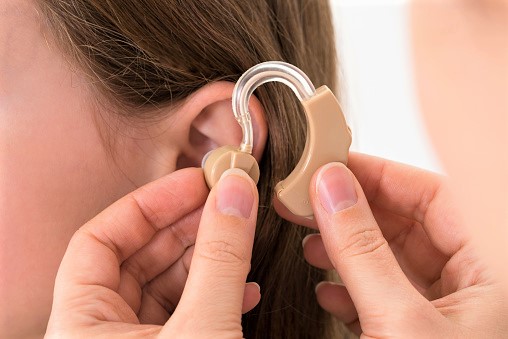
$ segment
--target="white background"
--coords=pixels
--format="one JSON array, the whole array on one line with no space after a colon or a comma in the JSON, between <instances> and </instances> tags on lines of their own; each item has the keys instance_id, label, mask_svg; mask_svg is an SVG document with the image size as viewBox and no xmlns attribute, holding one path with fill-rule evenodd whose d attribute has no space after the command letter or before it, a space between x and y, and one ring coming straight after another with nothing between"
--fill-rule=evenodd
<instances>
[{"instance_id":1,"label":"white background","mask_svg":"<svg viewBox=\"0 0 508 339\"><path fill-rule=\"evenodd\" d=\"M436 171L442 172L421 118L413 81L411 47L409 38L408 11L408 1L402 0L330 0L333 9L341 73L342 101L348 122L353 130L353 150L375 155Z\"/></svg>"}]
</instances>

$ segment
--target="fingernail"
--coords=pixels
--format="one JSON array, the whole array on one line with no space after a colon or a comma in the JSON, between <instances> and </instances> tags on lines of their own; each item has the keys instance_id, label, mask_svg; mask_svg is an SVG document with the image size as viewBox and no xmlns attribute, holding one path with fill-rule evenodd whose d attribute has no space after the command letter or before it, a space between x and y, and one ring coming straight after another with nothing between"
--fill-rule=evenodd
<instances>
[{"instance_id":1,"label":"fingernail","mask_svg":"<svg viewBox=\"0 0 508 339\"><path fill-rule=\"evenodd\" d=\"M340 286L345 287L345 286L342 282L326 281L322 281L316 285L315 288L315 292L316 294L318 290L321 286L325 285L336 286Z\"/></svg>"},{"instance_id":2,"label":"fingernail","mask_svg":"<svg viewBox=\"0 0 508 339\"><path fill-rule=\"evenodd\" d=\"M335 163L331 163L322 170L317 179L317 186L318 196L321 204L328 213L335 213L355 205L358 200L352 176L343 164Z\"/></svg>"},{"instance_id":3,"label":"fingernail","mask_svg":"<svg viewBox=\"0 0 508 339\"><path fill-rule=\"evenodd\" d=\"M260 285L258 283L254 282L248 282L247 285L252 285L256 286L259 292L260 292Z\"/></svg>"},{"instance_id":4,"label":"fingernail","mask_svg":"<svg viewBox=\"0 0 508 339\"><path fill-rule=\"evenodd\" d=\"M306 242L313 236L316 234L309 234L305 236L302 241L302 247L305 247Z\"/></svg>"},{"instance_id":5,"label":"fingernail","mask_svg":"<svg viewBox=\"0 0 508 339\"><path fill-rule=\"evenodd\" d=\"M318 290L320 286L321 286L328 283L328 281L322 281L318 283L315 287L315 292L316 294Z\"/></svg>"},{"instance_id":6,"label":"fingernail","mask_svg":"<svg viewBox=\"0 0 508 339\"><path fill-rule=\"evenodd\" d=\"M234 168L226 171L221 177L218 184L216 196L216 206L219 212L223 214L248 219L251 214L254 201L254 197L251 184L248 180L252 180L245 172L239 169Z\"/></svg>"}]
</instances>

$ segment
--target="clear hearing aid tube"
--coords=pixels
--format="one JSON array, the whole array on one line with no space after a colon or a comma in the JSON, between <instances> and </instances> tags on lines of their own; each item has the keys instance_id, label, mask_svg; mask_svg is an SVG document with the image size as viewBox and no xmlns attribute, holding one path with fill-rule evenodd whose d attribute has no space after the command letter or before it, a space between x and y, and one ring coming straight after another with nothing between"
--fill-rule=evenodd
<instances>
[{"instance_id":1,"label":"clear hearing aid tube","mask_svg":"<svg viewBox=\"0 0 508 339\"><path fill-rule=\"evenodd\" d=\"M257 87L265 83L274 81L283 83L292 89L300 101L305 111L307 122L307 134L305 147L302 155L297 165L288 177L277 184L275 188L276 198L294 215L313 219L313 211L310 203L308 190L312 176L319 167L331 162L341 162L346 164L352 139L350 130L346 122L339 103L329 88L325 86L320 86L317 91L307 75L295 66L284 62L276 61L269 61L254 66L245 72L235 86L232 101L234 114L243 131L243 139L238 151L251 154L253 146L253 134L251 117L248 110L249 99ZM269 131L269 133L284 133L284 131Z\"/></svg>"},{"instance_id":2,"label":"clear hearing aid tube","mask_svg":"<svg viewBox=\"0 0 508 339\"><path fill-rule=\"evenodd\" d=\"M251 154L253 145L253 137L251 117L248 111L248 105L250 97L257 88L265 83L274 81L283 83L292 89L301 102L310 98L315 94L315 87L305 73L295 66L284 62L276 61L270 61L258 64L252 67L241 76L234 88L232 101L234 114L243 131L243 137L240 150Z\"/></svg>"}]
</instances>

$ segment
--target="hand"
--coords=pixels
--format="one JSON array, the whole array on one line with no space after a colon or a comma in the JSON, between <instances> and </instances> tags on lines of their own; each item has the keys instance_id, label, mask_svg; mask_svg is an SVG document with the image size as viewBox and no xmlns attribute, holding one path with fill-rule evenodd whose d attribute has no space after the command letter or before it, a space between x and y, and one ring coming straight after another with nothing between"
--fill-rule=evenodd
<instances>
[{"instance_id":1,"label":"hand","mask_svg":"<svg viewBox=\"0 0 508 339\"><path fill-rule=\"evenodd\" d=\"M404 165L360 154L351 154L349 166L351 171L341 164L329 164L320 169L313 178L310 190L313 207L321 235L312 235L304 239L304 256L310 264L325 269L336 269L344 285L325 282L316 287L318 301L322 307L347 325L353 332L366 338L395 337L407 338L428 337L466 338L471 337L493 338L507 335L507 307L500 288L491 278L476 256L467 235L461 226L460 217L454 208L442 177ZM472 180L481 180L480 175Z\"/></svg>"},{"instance_id":2,"label":"hand","mask_svg":"<svg viewBox=\"0 0 508 339\"><path fill-rule=\"evenodd\" d=\"M186 169L166 176L139 189L116 202L78 230L70 242L57 275L52 311L46 337L140 336L191 337L242 337L241 314L253 308L260 300L259 285L245 283L249 270L257 214L258 196L255 184L243 171L229 170L209 195L201 169Z\"/></svg>"}]
</instances>

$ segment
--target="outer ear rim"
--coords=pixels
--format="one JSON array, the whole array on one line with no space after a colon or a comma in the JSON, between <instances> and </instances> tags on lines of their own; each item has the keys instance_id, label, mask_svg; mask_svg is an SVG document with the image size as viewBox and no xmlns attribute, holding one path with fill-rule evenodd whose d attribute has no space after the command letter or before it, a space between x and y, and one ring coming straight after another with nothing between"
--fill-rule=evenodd
<instances>
[{"instance_id":1,"label":"outer ear rim","mask_svg":"<svg viewBox=\"0 0 508 339\"><path fill-rule=\"evenodd\" d=\"M227 81L218 81L208 84L199 89L188 97L184 103L177 109L180 113L175 114L175 124L181 126L174 129L178 131L177 141L180 155L189 159L191 161L186 162L188 168L189 163L199 166L207 153L222 146L229 145L239 147L241 140L241 127L238 123L233 113L232 99L235 83ZM249 101L249 111L251 115L253 127L254 146L252 152L252 154L258 163L261 159L266 146L268 133L268 127L263 106L257 97L252 95ZM228 138L220 138L214 137L213 133L217 133L217 128L224 128L223 133L228 133L227 128L234 125L235 127L234 135L239 137L238 141L233 142L223 140ZM190 136L194 128L199 133L204 140L208 139L208 144L203 142L204 146L200 147L190 142ZM217 120L209 125L206 120L199 120L202 114L211 114L211 119L225 119L229 120L223 123ZM219 112L225 108L229 112ZM214 108L214 104L219 106Z\"/></svg>"}]
</instances>

